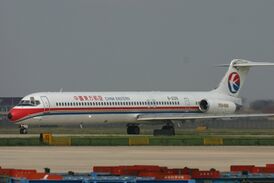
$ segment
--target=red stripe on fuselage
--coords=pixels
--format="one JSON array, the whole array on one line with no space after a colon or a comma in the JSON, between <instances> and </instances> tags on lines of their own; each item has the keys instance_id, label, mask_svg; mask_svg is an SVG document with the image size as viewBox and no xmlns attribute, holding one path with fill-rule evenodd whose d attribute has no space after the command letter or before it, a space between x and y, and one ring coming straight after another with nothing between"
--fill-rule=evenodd
<instances>
[{"instance_id":1,"label":"red stripe on fuselage","mask_svg":"<svg viewBox=\"0 0 274 183\"><path fill-rule=\"evenodd\" d=\"M153 106L149 107L89 107L73 108L67 107L57 108L53 108L47 109L47 111L54 112L58 112L63 111L61 112L80 111L88 112L86 111L95 112L93 111L99 112L97 111L108 112L112 111L115 112L122 112L120 111L127 112L132 112L130 111L137 112L143 112L148 111L148 112L152 111L165 110L179 110L186 111L197 110L200 108L197 106L170 106L166 107L162 106L158 106L156 107ZM44 112L46 110L43 108L14 108L9 112L11 113L13 117L11 121L15 122L29 116L33 115L33 116Z\"/></svg>"}]
</instances>

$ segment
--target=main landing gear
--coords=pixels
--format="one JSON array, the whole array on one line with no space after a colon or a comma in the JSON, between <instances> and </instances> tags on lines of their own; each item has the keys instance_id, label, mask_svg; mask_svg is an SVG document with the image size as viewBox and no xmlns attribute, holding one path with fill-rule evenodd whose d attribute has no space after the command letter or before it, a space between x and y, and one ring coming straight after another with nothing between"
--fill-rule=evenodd
<instances>
[{"instance_id":1,"label":"main landing gear","mask_svg":"<svg viewBox=\"0 0 274 183\"><path fill-rule=\"evenodd\" d=\"M156 129L153 131L153 135L156 136L175 136L175 131L174 124L172 122L168 122L160 129Z\"/></svg>"},{"instance_id":2,"label":"main landing gear","mask_svg":"<svg viewBox=\"0 0 274 183\"><path fill-rule=\"evenodd\" d=\"M139 135L140 133L140 129L139 124L133 124L129 123L131 124L127 124L127 134L134 135Z\"/></svg>"},{"instance_id":3,"label":"main landing gear","mask_svg":"<svg viewBox=\"0 0 274 183\"><path fill-rule=\"evenodd\" d=\"M23 124L22 124L19 126L20 130L20 134L27 134L28 132L28 126Z\"/></svg>"},{"instance_id":4,"label":"main landing gear","mask_svg":"<svg viewBox=\"0 0 274 183\"><path fill-rule=\"evenodd\" d=\"M175 128L173 123L171 122L166 122L166 124L160 129L156 129L153 131L153 135L156 136L175 136ZM139 135L140 133L140 129L139 124L134 123L130 123L128 124L127 125L127 134L132 135Z\"/></svg>"}]
</instances>

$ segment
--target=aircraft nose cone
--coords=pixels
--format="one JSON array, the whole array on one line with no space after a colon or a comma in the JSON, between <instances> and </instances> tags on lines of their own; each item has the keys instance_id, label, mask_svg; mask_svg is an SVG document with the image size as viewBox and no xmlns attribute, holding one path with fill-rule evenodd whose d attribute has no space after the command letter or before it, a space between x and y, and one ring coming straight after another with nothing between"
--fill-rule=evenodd
<instances>
[{"instance_id":1,"label":"aircraft nose cone","mask_svg":"<svg viewBox=\"0 0 274 183\"><path fill-rule=\"evenodd\" d=\"M9 112L7 116L9 120L12 120L13 116L12 113Z\"/></svg>"},{"instance_id":2,"label":"aircraft nose cone","mask_svg":"<svg viewBox=\"0 0 274 183\"><path fill-rule=\"evenodd\" d=\"M24 117L25 117L29 114L25 113L24 113L19 109L20 110L16 109L12 108L14 109L11 109L7 115L7 117L10 122L14 122L14 123L23 118Z\"/></svg>"}]
</instances>

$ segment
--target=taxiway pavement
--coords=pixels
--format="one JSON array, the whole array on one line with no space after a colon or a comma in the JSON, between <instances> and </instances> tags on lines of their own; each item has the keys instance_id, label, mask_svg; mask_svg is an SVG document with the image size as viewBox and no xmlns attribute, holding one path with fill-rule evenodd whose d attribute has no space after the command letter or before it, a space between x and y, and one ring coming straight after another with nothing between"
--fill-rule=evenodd
<instances>
[{"instance_id":1,"label":"taxiway pavement","mask_svg":"<svg viewBox=\"0 0 274 183\"><path fill-rule=\"evenodd\" d=\"M179 168L188 167L204 169L216 168L217 170L228 171L230 165L236 164L253 165L261 166L274 161L274 147L270 146L155 146L111 147L98 147L94 146L90 147L42 147L0 147L0 166L7 168L17 168L36 169L41 171L46 167L51 168L52 172L66 172L70 170L77 172L90 172L93 166L106 165L112 166L117 165L154 165L167 166L171 168Z\"/></svg>"}]
</instances>

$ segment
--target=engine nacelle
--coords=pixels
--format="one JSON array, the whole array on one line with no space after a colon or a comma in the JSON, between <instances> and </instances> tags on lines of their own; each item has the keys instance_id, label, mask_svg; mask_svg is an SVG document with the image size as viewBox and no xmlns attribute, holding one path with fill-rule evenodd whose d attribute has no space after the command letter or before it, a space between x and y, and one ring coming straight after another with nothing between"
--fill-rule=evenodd
<instances>
[{"instance_id":1,"label":"engine nacelle","mask_svg":"<svg viewBox=\"0 0 274 183\"><path fill-rule=\"evenodd\" d=\"M228 114L233 113L235 112L237 107L235 103L229 101L215 100L210 100L204 99L199 102L199 108L202 112L206 113L223 114Z\"/></svg>"}]
</instances>

